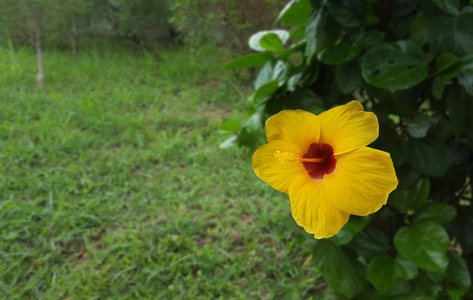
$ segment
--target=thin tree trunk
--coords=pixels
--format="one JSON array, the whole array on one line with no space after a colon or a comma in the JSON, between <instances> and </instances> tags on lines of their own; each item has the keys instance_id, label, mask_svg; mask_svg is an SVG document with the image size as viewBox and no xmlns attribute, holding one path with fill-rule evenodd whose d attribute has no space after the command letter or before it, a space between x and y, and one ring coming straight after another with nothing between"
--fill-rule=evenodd
<instances>
[{"instance_id":1,"label":"thin tree trunk","mask_svg":"<svg viewBox=\"0 0 473 300\"><path fill-rule=\"evenodd\" d=\"M38 83L42 86L44 86L45 81L44 77L43 64L42 54L41 41L41 35L40 28L37 28L36 32L35 33L35 43L34 41L36 52L37 60L38 72L37 77Z\"/></svg>"},{"instance_id":2,"label":"thin tree trunk","mask_svg":"<svg viewBox=\"0 0 473 300\"><path fill-rule=\"evenodd\" d=\"M71 51L74 58L75 57L77 53L79 45L79 32L77 24L75 18L73 18L69 34L70 43L71 47Z\"/></svg>"}]
</instances>

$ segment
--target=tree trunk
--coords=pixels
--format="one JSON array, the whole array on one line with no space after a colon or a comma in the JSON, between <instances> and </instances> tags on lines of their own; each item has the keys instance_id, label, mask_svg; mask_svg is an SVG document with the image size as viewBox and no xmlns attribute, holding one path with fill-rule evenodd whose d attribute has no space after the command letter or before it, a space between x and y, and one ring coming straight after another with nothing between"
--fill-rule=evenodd
<instances>
[{"instance_id":1,"label":"tree trunk","mask_svg":"<svg viewBox=\"0 0 473 300\"><path fill-rule=\"evenodd\" d=\"M70 27L69 35L71 50L73 57L75 57L77 53L79 45L79 32L76 20L74 19L76 18L72 18L71 29Z\"/></svg>"},{"instance_id":2,"label":"tree trunk","mask_svg":"<svg viewBox=\"0 0 473 300\"><path fill-rule=\"evenodd\" d=\"M43 64L42 54L41 41L41 35L40 28L37 28L36 32L35 33L35 41L34 41L37 59L38 72L37 77L38 83L42 86L44 86L45 81L44 77Z\"/></svg>"}]
</instances>

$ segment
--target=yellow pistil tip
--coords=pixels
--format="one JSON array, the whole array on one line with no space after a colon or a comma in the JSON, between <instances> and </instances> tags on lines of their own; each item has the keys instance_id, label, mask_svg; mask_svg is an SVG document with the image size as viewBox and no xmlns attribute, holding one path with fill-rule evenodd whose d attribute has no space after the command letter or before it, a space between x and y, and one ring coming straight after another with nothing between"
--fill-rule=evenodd
<instances>
[{"instance_id":1,"label":"yellow pistil tip","mask_svg":"<svg viewBox=\"0 0 473 300\"><path fill-rule=\"evenodd\" d=\"M282 165L286 165L300 160L300 156L293 153L288 152L284 152L277 150L274 155Z\"/></svg>"}]
</instances>

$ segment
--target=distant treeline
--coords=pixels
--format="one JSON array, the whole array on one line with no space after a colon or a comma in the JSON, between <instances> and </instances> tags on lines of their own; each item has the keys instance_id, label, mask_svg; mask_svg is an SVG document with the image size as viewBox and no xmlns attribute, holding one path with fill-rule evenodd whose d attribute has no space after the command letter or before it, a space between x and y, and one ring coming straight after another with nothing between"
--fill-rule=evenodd
<instances>
[{"instance_id":1,"label":"distant treeline","mask_svg":"<svg viewBox=\"0 0 473 300\"><path fill-rule=\"evenodd\" d=\"M284 3L280 1L270 0L242 0L237 2L228 0L1 0L0 5L0 38L6 38L17 44L63 44L68 43L73 54L77 53L81 38L97 38L126 39L138 44L146 44L179 39L187 43L217 43L240 50L245 49L247 39L251 32L271 27L278 11Z\"/></svg>"}]
</instances>

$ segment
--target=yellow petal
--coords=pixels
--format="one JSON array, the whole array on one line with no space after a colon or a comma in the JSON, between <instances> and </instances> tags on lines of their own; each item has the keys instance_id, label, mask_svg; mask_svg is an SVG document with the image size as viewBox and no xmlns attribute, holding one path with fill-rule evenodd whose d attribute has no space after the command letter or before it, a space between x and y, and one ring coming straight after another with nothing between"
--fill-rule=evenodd
<instances>
[{"instance_id":1,"label":"yellow petal","mask_svg":"<svg viewBox=\"0 0 473 300\"><path fill-rule=\"evenodd\" d=\"M331 145L335 154L341 154L366 146L377 139L379 130L378 120L375 114L370 112L364 112L361 104L357 101L352 101L345 105L336 107L320 114L321 128L320 143L325 143Z\"/></svg>"},{"instance_id":2,"label":"yellow petal","mask_svg":"<svg viewBox=\"0 0 473 300\"><path fill-rule=\"evenodd\" d=\"M253 155L252 160L252 165L256 175L269 184L274 188L279 191L287 193L289 186L293 179L302 173L307 173L301 162L297 161L290 161L291 156L297 156L301 157L303 153L298 147L288 142L280 140L275 140L258 148ZM280 153L280 156L276 155Z\"/></svg>"},{"instance_id":3,"label":"yellow petal","mask_svg":"<svg viewBox=\"0 0 473 300\"><path fill-rule=\"evenodd\" d=\"M366 147L364 147L349 153L335 156L337 160L334 171L330 174L324 176L323 181L328 197L339 210L352 214L362 216L370 214L379 210L387 201L389 193L393 191L397 186L398 182L390 155L386 152Z\"/></svg>"},{"instance_id":4,"label":"yellow petal","mask_svg":"<svg viewBox=\"0 0 473 300\"><path fill-rule=\"evenodd\" d=\"M349 218L349 214L338 210L331 202L327 196L327 192L322 180L313 179L306 174L302 174L293 181L289 189L289 193L292 215L298 225L302 227L309 233L313 234L317 239L330 237L338 233L347 222Z\"/></svg>"},{"instance_id":5,"label":"yellow petal","mask_svg":"<svg viewBox=\"0 0 473 300\"><path fill-rule=\"evenodd\" d=\"M301 110L284 110L272 116L266 121L265 130L268 142L276 140L284 140L298 146L301 150L306 151L310 144L318 142L320 134L320 121L317 115Z\"/></svg>"}]
</instances>

